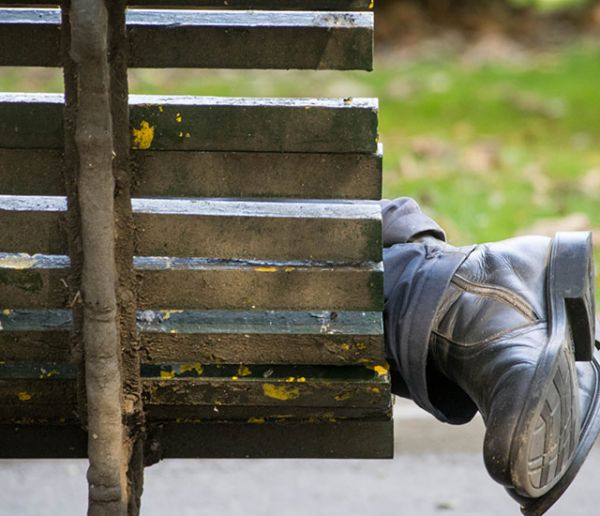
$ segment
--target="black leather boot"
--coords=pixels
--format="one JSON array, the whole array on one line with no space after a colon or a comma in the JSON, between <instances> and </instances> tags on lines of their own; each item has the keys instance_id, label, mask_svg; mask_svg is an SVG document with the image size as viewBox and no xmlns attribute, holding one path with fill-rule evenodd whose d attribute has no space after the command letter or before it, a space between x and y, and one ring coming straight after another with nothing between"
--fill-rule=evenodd
<instances>
[{"instance_id":1,"label":"black leather boot","mask_svg":"<svg viewBox=\"0 0 600 516\"><path fill-rule=\"evenodd\" d=\"M393 246L386 252L386 343L399 392L405 389L410 397L441 420L452 423L466 422L479 410L486 426L484 449L485 464L492 478L506 487L521 504L526 514L543 514L560 496L572 481L600 431L600 366L595 350L594 280L591 238L588 233L560 233L555 238L525 237L467 248L454 248L435 238L424 236L418 243ZM394 272L401 254L403 271ZM407 259L406 253L414 253L415 259Z\"/></svg>"}]
</instances>

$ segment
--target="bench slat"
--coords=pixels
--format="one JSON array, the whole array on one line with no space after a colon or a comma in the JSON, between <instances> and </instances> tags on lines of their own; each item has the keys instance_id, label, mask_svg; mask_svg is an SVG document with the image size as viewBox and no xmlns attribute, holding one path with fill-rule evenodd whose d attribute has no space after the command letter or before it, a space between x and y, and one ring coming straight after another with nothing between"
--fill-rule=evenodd
<instances>
[{"instance_id":1,"label":"bench slat","mask_svg":"<svg viewBox=\"0 0 600 516\"><path fill-rule=\"evenodd\" d=\"M212 152L192 151L139 151L134 154L135 180L132 190L133 197L189 197L262 198L341 199L381 199L381 177L382 155L380 149L377 154L341 153ZM17 149L0 149L0 194L15 195L65 195L61 170L63 165L62 154L59 150Z\"/></svg>"},{"instance_id":2,"label":"bench slat","mask_svg":"<svg viewBox=\"0 0 600 516\"><path fill-rule=\"evenodd\" d=\"M182 309L201 310L224 309L301 310L347 310L382 311L383 287L382 265L369 263L353 266L331 264L261 261L239 261L135 257L134 263L139 279L139 309ZM69 271L69 259L65 256L31 255L6 253L0 253L0 306L9 309L63 308L68 306L66 281Z\"/></svg>"},{"instance_id":3,"label":"bench slat","mask_svg":"<svg viewBox=\"0 0 600 516\"><path fill-rule=\"evenodd\" d=\"M174 96L170 97L130 95L130 116L133 148L143 150L230 151L336 153L377 153L377 99L313 99L198 97ZM0 97L0 147L17 149L32 148L61 149L63 145L63 95L57 94L2 93Z\"/></svg>"},{"instance_id":4,"label":"bench slat","mask_svg":"<svg viewBox=\"0 0 600 516\"><path fill-rule=\"evenodd\" d=\"M256 365L242 373L238 365L175 364L156 366L143 365L141 369L145 409L150 419L236 418L245 420L263 418L304 418L369 417L388 413L390 406L390 381L386 365L371 368L360 366L341 367ZM41 363L5 363L0 366L0 416L3 421L17 421L26 418L57 420L69 418L76 406L77 365L45 362Z\"/></svg>"},{"instance_id":5,"label":"bench slat","mask_svg":"<svg viewBox=\"0 0 600 516\"><path fill-rule=\"evenodd\" d=\"M371 70L373 51L373 14L366 12L315 12L180 10L164 9L160 10L134 9L127 12L128 67L165 68L245 68L272 69L352 69ZM0 66L61 66L60 41L60 10L55 8L22 9L0 8ZM23 45L22 41L30 41L30 45Z\"/></svg>"},{"instance_id":6,"label":"bench slat","mask_svg":"<svg viewBox=\"0 0 600 516\"><path fill-rule=\"evenodd\" d=\"M177 7L211 8L220 9L277 10L338 11L351 11L372 10L374 5L373 0L204 0L200 1L194 0L130 0L126 3L132 6ZM27 6L44 5L58 5L58 3L45 0L0 0L0 5L12 6L17 5Z\"/></svg>"},{"instance_id":7,"label":"bench slat","mask_svg":"<svg viewBox=\"0 0 600 516\"><path fill-rule=\"evenodd\" d=\"M193 199L132 199L137 238L136 253L143 256L217 257L227 259L310 260L354 262L381 260L381 218L379 205L358 202L336 203L215 200ZM0 196L0 223L4 229L0 234L0 249L6 252L18 252L52 254L65 254L67 250L64 219L66 215L66 198L45 196Z\"/></svg>"},{"instance_id":8,"label":"bench slat","mask_svg":"<svg viewBox=\"0 0 600 516\"><path fill-rule=\"evenodd\" d=\"M256 423L221 421L212 421L200 423L167 423L149 426L149 446L163 458L391 458L393 454L393 423L389 418L370 420L306 421L292 421ZM0 442L6 444L0 448L0 459L55 458L87 458L87 433L77 425L12 425L2 424L0 428Z\"/></svg>"},{"instance_id":9,"label":"bench slat","mask_svg":"<svg viewBox=\"0 0 600 516\"><path fill-rule=\"evenodd\" d=\"M378 312L353 312L233 311L173 311L169 310L153 311L138 311L138 328L144 364L154 364L182 362L209 364L219 363L257 364L327 364L332 365L375 364L384 362L382 315ZM69 333L72 326L71 310L20 310L0 309L0 362L34 361L68 362L70 358Z\"/></svg>"}]
</instances>

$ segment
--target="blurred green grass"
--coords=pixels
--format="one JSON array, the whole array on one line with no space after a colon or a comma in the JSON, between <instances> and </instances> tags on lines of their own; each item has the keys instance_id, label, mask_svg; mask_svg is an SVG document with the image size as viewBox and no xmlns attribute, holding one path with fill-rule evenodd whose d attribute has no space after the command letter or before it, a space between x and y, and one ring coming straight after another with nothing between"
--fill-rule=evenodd
<instances>
[{"instance_id":1,"label":"blurred green grass","mask_svg":"<svg viewBox=\"0 0 600 516\"><path fill-rule=\"evenodd\" d=\"M267 71L131 70L130 85L132 93L244 96L347 97L373 96L380 98L380 139L384 145L384 197L412 196L446 228L451 242L458 244L497 240L525 232L552 233L556 230L593 229L600 245L600 44L580 42L549 52L511 52L508 56L486 55L474 57L441 48L431 52L402 53L392 52L378 57L374 73L356 72ZM0 76L0 88L9 91L62 91L60 74L51 71L5 69ZM600 261L600 250L597 246L596 257Z\"/></svg>"}]
</instances>

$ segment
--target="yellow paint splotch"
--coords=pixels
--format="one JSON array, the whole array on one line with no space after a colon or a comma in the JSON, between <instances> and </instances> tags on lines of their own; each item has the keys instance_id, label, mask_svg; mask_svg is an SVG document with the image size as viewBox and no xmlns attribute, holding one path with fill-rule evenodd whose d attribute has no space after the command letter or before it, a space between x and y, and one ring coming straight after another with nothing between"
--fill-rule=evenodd
<instances>
[{"instance_id":1,"label":"yellow paint splotch","mask_svg":"<svg viewBox=\"0 0 600 516\"><path fill-rule=\"evenodd\" d=\"M175 372L173 371L161 371L160 374L161 379L171 379L175 378Z\"/></svg>"},{"instance_id":2,"label":"yellow paint splotch","mask_svg":"<svg viewBox=\"0 0 600 516\"><path fill-rule=\"evenodd\" d=\"M173 314L183 313L183 310L160 310L160 313L163 321L166 320L170 319Z\"/></svg>"},{"instance_id":3,"label":"yellow paint splotch","mask_svg":"<svg viewBox=\"0 0 600 516\"><path fill-rule=\"evenodd\" d=\"M389 368L389 364L385 363L382 365L377 365L373 367L373 370L380 376L384 376L388 374Z\"/></svg>"},{"instance_id":4,"label":"yellow paint splotch","mask_svg":"<svg viewBox=\"0 0 600 516\"><path fill-rule=\"evenodd\" d=\"M22 391L18 393L18 397L20 401L28 401L32 399L32 394L26 391Z\"/></svg>"},{"instance_id":5,"label":"yellow paint splotch","mask_svg":"<svg viewBox=\"0 0 600 516\"><path fill-rule=\"evenodd\" d=\"M269 266L271 267L255 267L255 271L258 272L273 273L278 271L278 268L273 266Z\"/></svg>"},{"instance_id":6,"label":"yellow paint splotch","mask_svg":"<svg viewBox=\"0 0 600 516\"><path fill-rule=\"evenodd\" d=\"M263 424L265 421L265 419L261 417L250 417L247 421L248 423L253 424Z\"/></svg>"},{"instance_id":7,"label":"yellow paint splotch","mask_svg":"<svg viewBox=\"0 0 600 516\"><path fill-rule=\"evenodd\" d=\"M24 253L14 254L0 259L0 268L9 268L18 270L29 269L33 267L36 263L36 259L32 256Z\"/></svg>"},{"instance_id":8,"label":"yellow paint splotch","mask_svg":"<svg viewBox=\"0 0 600 516\"><path fill-rule=\"evenodd\" d=\"M242 364L238 367L238 376L243 377L250 376L252 373L250 369L246 366Z\"/></svg>"},{"instance_id":9,"label":"yellow paint splotch","mask_svg":"<svg viewBox=\"0 0 600 516\"><path fill-rule=\"evenodd\" d=\"M192 372L198 374L196 375L200 376L202 375L204 371L204 366L200 363L191 363L189 364L182 364L180 367L180 373Z\"/></svg>"},{"instance_id":10,"label":"yellow paint splotch","mask_svg":"<svg viewBox=\"0 0 600 516\"><path fill-rule=\"evenodd\" d=\"M132 145L133 148L143 150L148 149L151 147L155 132L155 128L146 121L142 120L139 128L133 128L132 133L133 136Z\"/></svg>"},{"instance_id":11,"label":"yellow paint splotch","mask_svg":"<svg viewBox=\"0 0 600 516\"><path fill-rule=\"evenodd\" d=\"M300 391L298 387L294 387L287 385L263 384L263 392L265 396L275 399L283 401L291 400L296 399L300 396Z\"/></svg>"},{"instance_id":12,"label":"yellow paint splotch","mask_svg":"<svg viewBox=\"0 0 600 516\"><path fill-rule=\"evenodd\" d=\"M335 400L340 401L348 400L349 399L353 397L353 396L352 392L347 391L339 394L335 396Z\"/></svg>"}]
</instances>

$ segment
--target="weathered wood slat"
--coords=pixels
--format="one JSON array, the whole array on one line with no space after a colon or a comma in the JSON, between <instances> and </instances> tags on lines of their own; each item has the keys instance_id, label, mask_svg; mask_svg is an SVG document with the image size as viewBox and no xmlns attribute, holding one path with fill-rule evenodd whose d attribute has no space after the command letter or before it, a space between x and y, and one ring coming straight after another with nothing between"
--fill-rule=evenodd
<instances>
[{"instance_id":1,"label":"weathered wood slat","mask_svg":"<svg viewBox=\"0 0 600 516\"><path fill-rule=\"evenodd\" d=\"M0 253L0 305L5 309L65 308L69 305L67 280L69 271L69 259L65 256L30 255L14 253Z\"/></svg>"},{"instance_id":2,"label":"weathered wood slat","mask_svg":"<svg viewBox=\"0 0 600 516\"><path fill-rule=\"evenodd\" d=\"M384 362L382 316L377 312L352 312L232 311L173 311L169 310L138 312L138 326L145 365L183 362L209 364L244 363L244 368L256 364L325 364L334 365L375 364ZM0 362L35 361L67 362L70 358L69 333L73 324L70 310L16 310L0 309Z\"/></svg>"},{"instance_id":3,"label":"weathered wood slat","mask_svg":"<svg viewBox=\"0 0 600 516\"><path fill-rule=\"evenodd\" d=\"M363 153L372 154L377 151L377 99L292 99L201 97L176 96L172 97L130 95L132 147L141 150L232 151L270 152ZM0 147L17 149L34 148L62 149L63 145L63 124L62 120L63 96L59 94L38 94L0 93Z\"/></svg>"},{"instance_id":4,"label":"weathered wood slat","mask_svg":"<svg viewBox=\"0 0 600 516\"><path fill-rule=\"evenodd\" d=\"M87 434L79 424L7 424L3 422L0 426L0 459L39 459L62 458L87 458Z\"/></svg>"},{"instance_id":5,"label":"weathered wood slat","mask_svg":"<svg viewBox=\"0 0 600 516\"><path fill-rule=\"evenodd\" d=\"M3 423L10 422L47 421L58 422L71 421L75 420L75 412L77 408L76 389L76 382L72 379L53 379L51 369L47 372L46 379L0 378L0 419ZM40 372L40 377L44 374Z\"/></svg>"},{"instance_id":6,"label":"weathered wood slat","mask_svg":"<svg viewBox=\"0 0 600 516\"><path fill-rule=\"evenodd\" d=\"M241 421L211 421L200 423L168 423L149 426L148 455L158 455L162 458L380 458L391 458L393 454L393 422L389 419L381 418L372 420L305 421L286 421L249 423ZM0 429L0 459L57 458L85 458L87 454L87 433L77 425L15 425L1 424Z\"/></svg>"},{"instance_id":7,"label":"weathered wood slat","mask_svg":"<svg viewBox=\"0 0 600 516\"><path fill-rule=\"evenodd\" d=\"M341 203L209 200L201 199L133 199L132 204L137 234L137 254L144 256L214 257L229 259L307 260L357 262L382 260L381 231L381 215L379 205L374 203L349 202ZM52 254L66 254L67 242L63 229L67 206L65 197L35 196L0 196L0 221L4 230L0 234L0 249L6 252L18 252Z\"/></svg>"},{"instance_id":8,"label":"weathered wood slat","mask_svg":"<svg viewBox=\"0 0 600 516\"><path fill-rule=\"evenodd\" d=\"M261 197L315 199L381 199L381 172L382 154L380 149L377 154L347 153L349 154L249 152L139 151L134 154L136 183L131 194L136 197L194 197L257 198ZM64 183L61 176L62 154L59 150L29 149L0 149L0 195L64 195Z\"/></svg>"},{"instance_id":9,"label":"weathered wood slat","mask_svg":"<svg viewBox=\"0 0 600 516\"><path fill-rule=\"evenodd\" d=\"M175 364L177 365L142 366L144 403L149 419L176 420L212 419L216 418L254 420L261 418L287 419L292 418L318 418L325 419L382 416L390 411L390 386L387 366L363 367L291 366L268 365L248 367L236 365ZM21 421L31 418L57 421L70 418L76 406L76 364L45 363L5 363L0 366L0 416L2 421Z\"/></svg>"},{"instance_id":10,"label":"weathered wood slat","mask_svg":"<svg viewBox=\"0 0 600 516\"><path fill-rule=\"evenodd\" d=\"M372 0L204 0L199 2L195 0L131 0L127 3L131 5L148 6L182 6L223 9L251 9L255 10L266 9L280 10L335 11L351 11L372 10L374 5ZM34 1L40 2L40 0L30 0Z\"/></svg>"},{"instance_id":11,"label":"weathered wood slat","mask_svg":"<svg viewBox=\"0 0 600 516\"><path fill-rule=\"evenodd\" d=\"M230 261L217 260L135 257L134 262L139 278L140 309L185 309L198 310L231 309L286 310L350 310L373 311L382 310L383 288L382 264L367 263L355 266L314 262ZM11 309L62 308L68 307L66 279L68 275L69 261L67 256L28 255L0 252L0 306Z\"/></svg>"},{"instance_id":12,"label":"weathered wood slat","mask_svg":"<svg viewBox=\"0 0 600 516\"><path fill-rule=\"evenodd\" d=\"M232 262L215 260L152 258L136 258L139 280L140 309L160 309L166 307L174 309L201 309L316 310L382 310L383 287L382 268L381 264L364 264L356 266L342 266L338 264L330 264L283 262Z\"/></svg>"},{"instance_id":13,"label":"weathered wood slat","mask_svg":"<svg viewBox=\"0 0 600 516\"><path fill-rule=\"evenodd\" d=\"M134 199L132 203L138 236L137 254L145 256L186 256L217 257L227 259L323 260L355 262L381 260L381 220L380 209L377 204L345 204L196 200L170 200Z\"/></svg>"},{"instance_id":14,"label":"weathered wood slat","mask_svg":"<svg viewBox=\"0 0 600 516\"><path fill-rule=\"evenodd\" d=\"M131 0L126 3L132 6L177 7L211 8L218 9L269 10L295 10L318 11L351 11L372 10L374 6L373 0L204 0L200 1L194 0ZM44 5L58 5L58 1L52 2L45 0L0 0L0 5L21 5L25 6Z\"/></svg>"},{"instance_id":15,"label":"weathered wood slat","mask_svg":"<svg viewBox=\"0 0 600 516\"><path fill-rule=\"evenodd\" d=\"M135 9L127 12L128 62L129 67L163 68L172 67L219 68L300 69L372 69L373 41L373 13L246 11L151 10ZM61 66L60 41L60 10L55 8L34 9L14 8L0 8L0 66ZM22 41L30 41L30 45L23 45Z\"/></svg>"},{"instance_id":16,"label":"weathered wood slat","mask_svg":"<svg viewBox=\"0 0 600 516\"><path fill-rule=\"evenodd\" d=\"M0 149L0 195L65 195L64 181L61 175L61 170L63 166L62 152L58 150L42 149Z\"/></svg>"},{"instance_id":17,"label":"weathered wood slat","mask_svg":"<svg viewBox=\"0 0 600 516\"><path fill-rule=\"evenodd\" d=\"M156 364L181 361L206 363L279 364L329 364L334 365L384 362L384 358L381 314L377 312L301 312L271 311L267 312L245 311L210 311L156 312L149 311L138 314L138 326L141 331L141 344L146 353L143 362Z\"/></svg>"},{"instance_id":18,"label":"weathered wood slat","mask_svg":"<svg viewBox=\"0 0 600 516\"><path fill-rule=\"evenodd\" d=\"M381 199L381 167L382 157L381 150L376 154L273 153L255 152L215 152L141 151L134 154L137 182L133 194L138 197L169 196L250 198L257 197L317 199Z\"/></svg>"},{"instance_id":19,"label":"weathered wood slat","mask_svg":"<svg viewBox=\"0 0 600 516\"><path fill-rule=\"evenodd\" d=\"M240 422L211 422L196 424L181 424L173 423L162 425L156 434L161 444L161 453L163 458L391 458L393 454L393 423L389 418L379 420L357 420L330 422L281 422L258 424L251 424Z\"/></svg>"}]
</instances>

